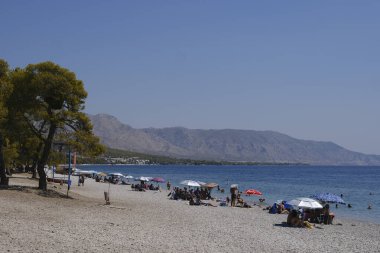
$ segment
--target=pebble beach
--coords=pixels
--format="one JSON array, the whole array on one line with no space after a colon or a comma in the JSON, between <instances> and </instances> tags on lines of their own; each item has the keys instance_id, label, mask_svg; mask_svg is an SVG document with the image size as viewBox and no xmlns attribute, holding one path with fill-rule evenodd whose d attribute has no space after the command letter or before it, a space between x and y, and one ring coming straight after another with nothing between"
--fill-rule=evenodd
<instances>
[{"instance_id":1,"label":"pebble beach","mask_svg":"<svg viewBox=\"0 0 380 253\"><path fill-rule=\"evenodd\" d=\"M44 193L36 189L38 182L29 178L30 174L10 179L11 187L0 190L0 243L2 252L380 252L380 225L335 217L334 225L316 225L313 229L287 227L286 222L287 215L270 214L261 207L241 208L202 206L190 206L187 201L168 200L168 190L139 192L132 191L130 186L98 183L91 179L86 180L84 186L77 186L75 180L69 194L70 198L65 197L67 186L54 183L48 183L49 191ZM109 190L111 205L105 205L104 192Z\"/></svg>"}]
</instances>

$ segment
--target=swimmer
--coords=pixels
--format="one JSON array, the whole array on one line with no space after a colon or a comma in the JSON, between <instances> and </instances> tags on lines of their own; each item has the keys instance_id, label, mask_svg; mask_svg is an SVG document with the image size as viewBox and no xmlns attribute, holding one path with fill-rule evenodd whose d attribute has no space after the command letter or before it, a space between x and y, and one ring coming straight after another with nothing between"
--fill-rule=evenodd
<instances>
[{"instance_id":1,"label":"swimmer","mask_svg":"<svg viewBox=\"0 0 380 253\"><path fill-rule=\"evenodd\" d=\"M371 204L369 204L367 209L372 209L372 208Z\"/></svg>"},{"instance_id":2,"label":"swimmer","mask_svg":"<svg viewBox=\"0 0 380 253\"><path fill-rule=\"evenodd\" d=\"M348 208L352 208L352 205L350 204L347 205Z\"/></svg>"}]
</instances>

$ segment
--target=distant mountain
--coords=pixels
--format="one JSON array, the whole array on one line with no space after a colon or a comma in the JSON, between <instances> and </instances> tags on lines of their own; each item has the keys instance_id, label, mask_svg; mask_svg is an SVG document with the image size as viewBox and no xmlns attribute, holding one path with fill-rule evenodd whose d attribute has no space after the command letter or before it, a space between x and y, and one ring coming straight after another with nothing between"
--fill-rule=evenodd
<instances>
[{"instance_id":1,"label":"distant mountain","mask_svg":"<svg viewBox=\"0 0 380 253\"><path fill-rule=\"evenodd\" d=\"M160 129L156 128L135 129L128 125L121 123L118 119L113 116L105 114L89 115L94 127L94 133L101 138L102 143L112 148L122 149L136 152L180 158L225 161L256 162L276 162L305 163L317 165L380 165L380 155L368 155L347 150L340 146L331 142L325 142L296 139L281 133L270 131L238 130L227 129L221 130L210 130L188 129L180 127L164 128Z\"/></svg>"}]
</instances>

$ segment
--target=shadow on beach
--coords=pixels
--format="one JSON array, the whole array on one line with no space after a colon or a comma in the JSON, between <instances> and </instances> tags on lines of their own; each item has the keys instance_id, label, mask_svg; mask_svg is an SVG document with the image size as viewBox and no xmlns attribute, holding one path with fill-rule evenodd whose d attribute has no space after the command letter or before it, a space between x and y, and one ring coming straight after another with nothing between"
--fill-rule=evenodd
<instances>
[{"instance_id":1,"label":"shadow on beach","mask_svg":"<svg viewBox=\"0 0 380 253\"><path fill-rule=\"evenodd\" d=\"M283 222L278 224L273 224L273 226L280 227L293 227L289 225L288 226L287 222Z\"/></svg>"},{"instance_id":2,"label":"shadow on beach","mask_svg":"<svg viewBox=\"0 0 380 253\"><path fill-rule=\"evenodd\" d=\"M36 187L28 186L11 185L7 186L2 186L1 185L0 190L6 190L17 191L27 193L33 193L40 196L50 198L58 198L73 199L72 197L68 196L68 198L66 194L50 189L46 190L47 191L40 190Z\"/></svg>"}]
</instances>

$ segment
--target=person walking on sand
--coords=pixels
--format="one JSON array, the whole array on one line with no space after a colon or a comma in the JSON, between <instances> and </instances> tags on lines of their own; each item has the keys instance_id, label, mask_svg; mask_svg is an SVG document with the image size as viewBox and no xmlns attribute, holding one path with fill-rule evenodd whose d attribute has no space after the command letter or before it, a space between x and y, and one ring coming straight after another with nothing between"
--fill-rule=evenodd
<instances>
[{"instance_id":1,"label":"person walking on sand","mask_svg":"<svg viewBox=\"0 0 380 253\"><path fill-rule=\"evenodd\" d=\"M167 190L169 190L170 192L171 185L169 180L167 183Z\"/></svg>"},{"instance_id":2,"label":"person walking on sand","mask_svg":"<svg viewBox=\"0 0 380 253\"><path fill-rule=\"evenodd\" d=\"M81 183L83 187L84 185L85 178L83 174L81 177Z\"/></svg>"},{"instance_id":3,"label":"person walking on sand","mask_svg":"<svg viewBox=\"0 0 380 253\"><path fill-rule=\"evenodd\" d=\"M230 188L231 198L231 207L235 207L236 203L236 196L237 198L236 192L236 188Z\"/></svg>"}]
</instances>

